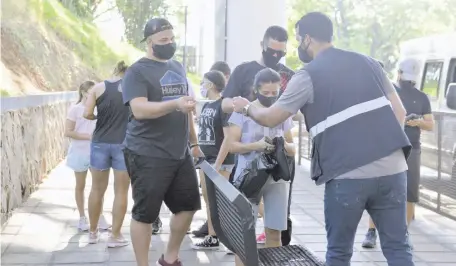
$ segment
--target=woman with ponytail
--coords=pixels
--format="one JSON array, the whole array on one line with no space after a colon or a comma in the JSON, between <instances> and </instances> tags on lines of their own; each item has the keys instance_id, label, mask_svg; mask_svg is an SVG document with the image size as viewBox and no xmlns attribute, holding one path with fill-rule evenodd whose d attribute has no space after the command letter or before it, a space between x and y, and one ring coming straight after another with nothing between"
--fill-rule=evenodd
<instances>
[{"instance_id":1,"label":"woman with ponytail","mask_svg":"<svg viewBox=\"0 0 456 266\"><path fill-rule=\"evenodd\" d=\"M128 122L129 108L123 104L121 81L128 67L123 60L115 66L112 77L97 84L91 89L86 102L84 116L88 119L97 120L96 125L91 141L90 162L90 166L92 177L92 186L89 198L88 204L90 224L89 235L89 243L94 244L99 241L99 230L106 229L99 226L101 220L100 213L103 203L103 198L109 183L109 177L111 168L113 169L114 177L114 198L112 216L112 227L111 234L107 242L107 246L111 248L126 246L130 243L123 237L120 231L126 211L127 206L129 186L130 182L125 163L122 144L125 138L127 124ZM97 115L95 116L94 111L96 107Z\"/></svg>"},{"instance_id":2,"label":"woman with ponytail","mask_svg":"<svg viewBox=\"0 0 456 266\"><path fill-rule=\"evenodd\" d=\"M90 142L95 125L95 121L88 120L83 117L85 103L87 98L88 91L96 84L92 81L85 81L80 86L78 91L79 95L78 101L69 110L65 126L65 137L70 138L71 142L68 152L67 161L67 166L74 171L76 180L75 194L75 198L80 217L78 225L78 229L82 231L87 231L89 228L88 222L84 210L84 192L87 174L89 168L90 152Z\"/></svg>"}]
</instances>

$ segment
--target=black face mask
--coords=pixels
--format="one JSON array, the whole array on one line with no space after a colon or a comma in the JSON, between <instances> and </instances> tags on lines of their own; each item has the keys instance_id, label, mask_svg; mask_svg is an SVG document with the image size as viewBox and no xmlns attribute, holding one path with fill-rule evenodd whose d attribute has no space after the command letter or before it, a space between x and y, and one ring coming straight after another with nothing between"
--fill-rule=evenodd
<instances>
[{"instance_id":1,"label":"black face mask","mask_svg":"<svg viewBox=\"0 0 456 266\"><path fill-rule=\"evenodd\" d=\"M263 50L262 54L264 63L267 67L274 69L276 68L278 63L285 54L286 53L282 51L278 51L270 48L267 48L267 50Z\"/></svg>"},{"instance_id":2,"label":"black face mask","mask_svg":"<svg viewBox=\"0 0 456 266\"><path fill-rule=\"evenodd\" d=\"M309 43L304 50L302 47L302 43L301 43L298 48L298 55L300 60L304 63L310 63L313 59L308 53L307 51L310 44L311 43Z\"/></svg>"},{"instance_id":3,"label":"black face mask","mask_svg":"<svg viewBox=\"0 0 456 266\"><path fill-rule=\"evenodd\" d=\"M152 45L153 53L156 57L163 60L167 60L171 59L174 55L176 50L176 43L174 42L166 44L162 45L160 45L156 44Z\"/></svg>"},{"instance_id":4,"label":"black face mask","mask_svg":"<svg viewBox=\"0 0 456 266\"><path fill-rule=\"evenodd\" d=\"M256 94L258 100L264 107L268 107L272 106L273 103L277 101L278 97L277 96L273 96L269 97L263 95L259 93Z\"/></svg>"}]
</instances>

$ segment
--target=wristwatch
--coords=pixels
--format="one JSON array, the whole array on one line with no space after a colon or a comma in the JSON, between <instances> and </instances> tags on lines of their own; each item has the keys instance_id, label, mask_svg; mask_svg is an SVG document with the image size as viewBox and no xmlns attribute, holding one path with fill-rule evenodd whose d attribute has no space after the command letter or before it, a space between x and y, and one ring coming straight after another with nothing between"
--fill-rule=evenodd
<instances>
[{"instance_id":1,"label":"wristwatch","mask_svg":"<svg viewBox=\"0 0 456 266\"><path fill-rule=\"evenodd\" d=\"M250 103L248 104L247 105L243 107L242 112L243 115L248 116L248 111L251 105Z\"/></svg>"}]
</instances>

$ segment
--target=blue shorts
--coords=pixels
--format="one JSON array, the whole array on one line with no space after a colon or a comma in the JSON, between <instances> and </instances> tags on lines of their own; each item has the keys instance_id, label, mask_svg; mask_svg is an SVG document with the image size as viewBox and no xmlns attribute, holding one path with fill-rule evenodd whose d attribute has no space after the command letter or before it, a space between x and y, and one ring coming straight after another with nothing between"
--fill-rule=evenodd
<instances>
[{"instance_id":1,"label":"blue shorts","mask_svg":"<svg viewBox=\"0 0 456 266\"><path fill-rule=\"evenodd\" d=\"M95 170L101 171L108 170L111 168L115 170L123 171L127 170L124 157L123 150L123 145L121 144L96 143L93 142L91 143L90 162L90 167Z\"/></svg>"},{"instance_id":2,"label":"blue shorts","mask_svg":"<svg viewBox=\"0 0 456 266\"><path fill-rule=\"evenodd\" d=\"M88 171L90 162L89 161L89 154L86 153L88 152L84 152L73 149L70 148L67 157L66 164L69 168L76 172L84 172Z\"/></svg>"}]
</instances>

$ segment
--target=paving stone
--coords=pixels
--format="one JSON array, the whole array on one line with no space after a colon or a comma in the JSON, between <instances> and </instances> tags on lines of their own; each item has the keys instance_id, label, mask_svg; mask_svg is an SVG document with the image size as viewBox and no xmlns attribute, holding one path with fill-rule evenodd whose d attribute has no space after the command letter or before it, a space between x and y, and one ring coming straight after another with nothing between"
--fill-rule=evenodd
<instances>
[{"instance_id":1,"label":"paving stone","mask_svg":"<svg viewBox=\"0 0 456 266\"><path fill-rule=\"evenodd\" d=\"M2 265L66 265L77 266L81 265L112 266L136 266L132 244L122 248L108 249L106 244L109 233L102 231L99 244L88 245L88 232L82 233L77 230L78 215L73 196L74 179L73 173L61 164L21 208L18 208L10 219L2 228L1 240L2 252ZM293 192L293 196L291 209L293 224L292 244L302 245L315 252L317 256L324 259L326 250L326 233L324 225L323 200L324 187L318 187L310 180L305 167L297 167L297 177ZM410 226L411 240L415 248L414 253L417 266L456 266L456 221L450 220L428 210L418 207L416 221ZM213 266L234 266L234 255L227 255L223 248L219 251L193 251L190 244L200 240L187 235L181 247L180 257L186 266L208 265ZM379 244L375 249L364 249L360 247L368 227L368 215L364 213L355 236L354 250L351 266L374 266L387 265ZM165 250L169 237L169 210L163 204L160 216L164 225L162 234L152 236L149 255L152 266ZM103 208L106 219L110 222L113 196L113 183L111 179ZM204 210L195 214L191 229L198 229L206 219ZM130 239L129 225L131 212L129 210L121 231L127 239ZM257 234L263 231L262 222L260 218L257 223ZM90 195L90 175L87 181L86 196ZM132 201L127 208L131 209Z\"/></svg>"},{"instance_id":2,"label":"paving stone","mask_svg":"<svg viewBox=\"0 0 456 266\"><path fill-rule=\"evenodd\" d=\"M78 263L83 264L102 263L107 262L109 258L109 254L105 251L99 252L65 252L57 251L53 253L53 261L51 261L55 264L63 264Z\"/></svg>"}]
</instances>

